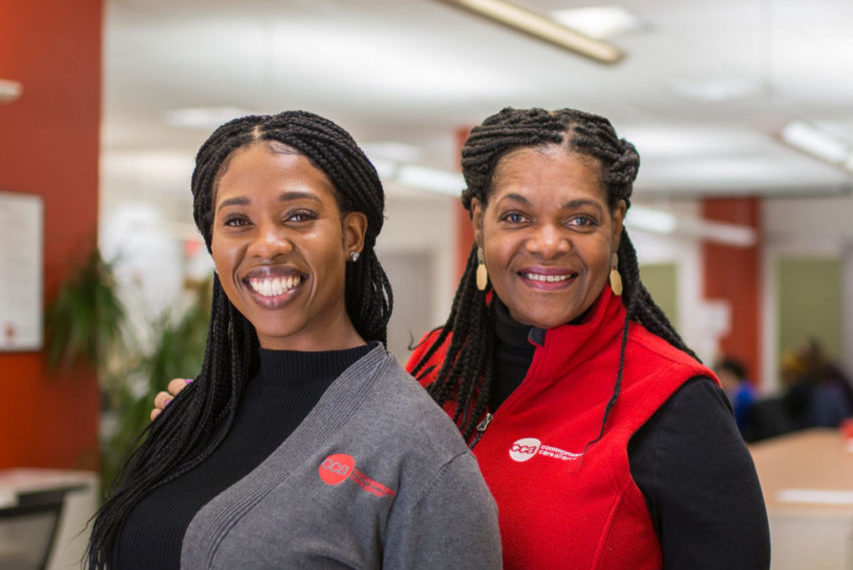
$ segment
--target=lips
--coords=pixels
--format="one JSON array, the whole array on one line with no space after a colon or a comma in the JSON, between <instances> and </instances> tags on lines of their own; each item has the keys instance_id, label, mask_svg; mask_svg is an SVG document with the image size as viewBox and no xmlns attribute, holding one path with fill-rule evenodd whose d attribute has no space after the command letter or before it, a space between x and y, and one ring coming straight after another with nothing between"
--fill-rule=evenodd
<instances>
[{"instance_id":1,"label":"lips","mask_svg":"<svg viewBox=\"0 0 853 570\"><path fill-rule=\"evenodd\" d=\"M249 287L256 293L266 297L272 297L277 296L294 289L302 282L302 277L296 275L279 278L255 278L247 280Z\"/></svg>"},{"instance_id":2,"label":"lips","mask_svg":"<svg viewBox=\"0 0 853 570\"><path fill-rule=\"evenodd\" d=\"M256 301L261 305L267 308L276 308L287 302L307 279L307 275L289 267L265 267L254 268L242 280Z\"/></svg>"},{"instance_id":3,"label":"lips","mask_svg":"<svg viewBox=\"0 0 853 570\"><path fill-rule=\"evenodd\" d=\"M526 284L534 288L548 290L557 289L561 289L569 286L578 275L578 273L564 268L551 268L529 267L517 272L518 274Z\"/></svg>"}]
</instances>

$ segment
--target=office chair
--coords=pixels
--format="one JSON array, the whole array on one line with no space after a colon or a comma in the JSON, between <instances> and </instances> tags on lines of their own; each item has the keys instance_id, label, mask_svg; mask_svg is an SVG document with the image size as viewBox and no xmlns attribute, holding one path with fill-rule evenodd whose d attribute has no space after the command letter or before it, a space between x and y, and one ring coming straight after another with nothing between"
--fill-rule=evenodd
<instances>
[{"instance_id":1,"label":"office chair","mask_svg":"<svg viewBox=\"0 0 853 570\"><path fill-rule=\"evenodd\" d=\"M44 570L49 560L64 503L65 490L61 491L37 492L21 494L16 505L0 509L0 570Z\"/></svg>"}]
</instances>

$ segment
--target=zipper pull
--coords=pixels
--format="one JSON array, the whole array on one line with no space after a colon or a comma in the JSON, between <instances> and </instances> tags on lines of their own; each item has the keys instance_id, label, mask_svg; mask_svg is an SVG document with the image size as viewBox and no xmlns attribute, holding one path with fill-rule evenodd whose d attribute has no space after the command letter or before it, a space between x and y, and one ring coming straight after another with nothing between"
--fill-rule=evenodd
<instances>
[{"instance_id":1,"label":"zipper pull","mask_svg":"<svg viewBox=\"0 0 853 570\"><path fill-rule=\"evenodd\" d=\"M493 413L487 412L483 420L476 426L476 430L481 433L481 434L485 432L488 427L493 419Z\"/></svg>"},{"instance_id":2,"label":"zipper pull","mask_svg":"<svg viewBox=\"0 0 853 570\"><path fill-rule=\"evenodd\" d=\"M494 417L492 413L487 412L484 418L476 427L476 432L475 436L469 445L469 449L473 449L475 445L479 442L486 430L490 424Z\"/></svg>"}]
</instances>

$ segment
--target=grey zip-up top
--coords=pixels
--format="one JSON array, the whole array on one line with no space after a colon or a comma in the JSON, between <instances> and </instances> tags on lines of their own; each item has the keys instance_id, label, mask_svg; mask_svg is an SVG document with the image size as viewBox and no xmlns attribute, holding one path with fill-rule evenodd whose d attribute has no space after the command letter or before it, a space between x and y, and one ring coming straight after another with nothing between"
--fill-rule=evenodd
<instances>
[{"instance_id":1,"label":"grey zip-up top","mask_svg":"<svg viewBox=\"0 0 853 570\"><path fill-rule=\"evenodd\" d=\"M376 347L337 377L302 423L264 462L201 509L192 520L183 539L180 568L243 570L292 568L423 569L496 569L502 566L496 507L475 462L452 421L380 345Z\"/></svg>"}]
</instances>

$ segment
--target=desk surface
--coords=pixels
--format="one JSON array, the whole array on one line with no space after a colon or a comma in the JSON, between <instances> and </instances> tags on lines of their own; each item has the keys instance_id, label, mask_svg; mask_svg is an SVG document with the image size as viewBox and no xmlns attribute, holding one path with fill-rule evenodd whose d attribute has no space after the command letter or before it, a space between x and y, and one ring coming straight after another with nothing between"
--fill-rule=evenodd
<instances>
[{"instance_id":1,"label":"desk surface","mask_svg":"<svg viewBox=\"0 0 853 570\"><path fill-rule=\"evenodd\" d=\"M33 468L15 468L0 470L0 507L6 507L16 505L21 494L55 490L71 490L88 486L97 485L98 478L96 473L85 471L62 470Z\"/></svg>"},{"instance_id":2,"label":"desk surface","mask_svg":"<svg viewBox=\"0 0 853 570\"><path fill-rule=\"evenodd\" d=\"M810 429L757 443L750 446L767 507L769 512L791 512L807 510L811 512L822 512L853 516L853 452L847 451L845 439L838 429Z\"/></svg>"}]
</instances>

